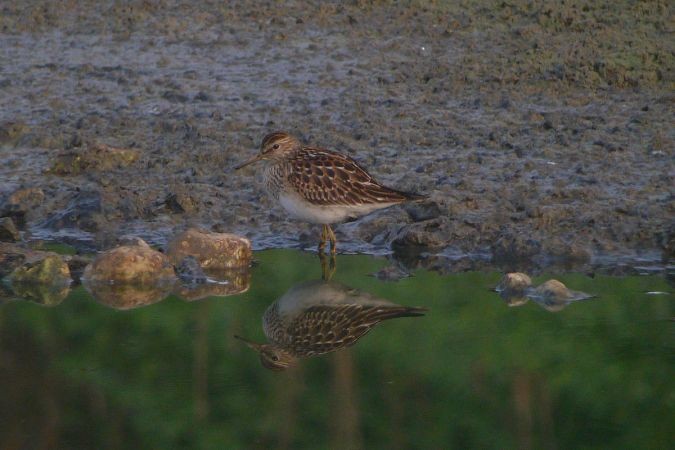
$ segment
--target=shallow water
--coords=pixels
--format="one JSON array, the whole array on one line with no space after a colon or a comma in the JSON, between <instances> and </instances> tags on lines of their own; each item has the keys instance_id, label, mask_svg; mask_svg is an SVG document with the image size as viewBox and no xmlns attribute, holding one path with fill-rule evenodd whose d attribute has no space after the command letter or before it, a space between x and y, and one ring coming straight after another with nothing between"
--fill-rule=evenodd
<instances>
[{"instance_id":1,"label":"shallow water","mask_svg":"<svg viewBox=\"0 0 675 450\"><path fill-rule=\"evenodd\" d=\"M571 288L597 297L556 306L523 300L510 307L492 290L502 275L485 271L441 275L420 270L394 283L368 276L388 265L387 259L339 254L331 283L323 283L320 264L315 254L284 250L258 252L246 293L187 302L175 295L126 308L130 303L98 302L80 285L50 309L25 301L8 301L0 306L0 380L4 393L0 401L0 448L541 448L666 448L673 438L671 425L675 419L675 342L672 286L661 276L620 277L544 274L533 279L535 285L555 277ZM317 291L321 301L343 295L358 303L387 300L400 305L429 308L424 316L397 318L380 323L351 347L315 357L299 358L289 370L276 372L265 369L254 352L233 336L266 343L261 316L273 302L313 302Z\"/></svg>"}]
</instances>

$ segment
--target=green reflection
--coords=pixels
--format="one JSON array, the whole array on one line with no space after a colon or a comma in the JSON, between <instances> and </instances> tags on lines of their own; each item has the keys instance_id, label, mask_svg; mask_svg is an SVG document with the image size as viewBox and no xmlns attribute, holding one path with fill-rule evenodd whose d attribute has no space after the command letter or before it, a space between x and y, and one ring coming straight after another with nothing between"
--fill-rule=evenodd
<instances>
[{"instance_id":1,"label":"green reflection","mask_svg":"<svg viewBox=\"0 0 675 450\"><path fill-rule=\"evenodd\" d=\"M5 394L0 397L0 448L396 448L666 448L673 439L672 424L675 420L673 295L649 296L644 292L672 290L661 277L589 278L578 275L547 274L532 280L537 284L554 276L571 288L599 296L595 299L571 304L554 314L532 302L511 308L492 290L501 277L496 273L465 273L443 276L421 271L396 283L385 283L367 275L387 265L385 260L362 256L339 256L333 280L398 304L429 307L426 317L391 321L374 329L352 348L302 361L282 374L265 370L252 352L233 337L240 334L264 342L260 317L266 308L294 285L323 275L316 255L289 251L269 251L256 254L258 261L248 293L187 303L175 297L147 306L121 312L96 303L80 286L55 308L43 308L27 302L11 302L0 306L0 380Z\"/></svg>"}]
</instances>

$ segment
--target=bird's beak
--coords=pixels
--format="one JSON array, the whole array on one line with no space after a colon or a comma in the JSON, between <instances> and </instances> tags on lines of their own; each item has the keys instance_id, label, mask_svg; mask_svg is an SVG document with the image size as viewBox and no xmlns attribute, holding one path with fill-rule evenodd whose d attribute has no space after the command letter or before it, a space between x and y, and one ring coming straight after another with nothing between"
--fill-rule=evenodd
<instances>
[{"instance_id":1,"label":"bird's beak","mask_svg":"<svg viewBox=\"0 0 675 450\"><path fill-rule=\"evenodd\" d=\"M262 344L259 344L248 340L240 336L236 335L234 335L235 338L243 342L249 347L256 351L256 352L260 353L262 349Z\"/></svg>"},{"instance_id":2,"label":"bird's beak","mask_svg":"<svg viewBox=\"0 0 675 450\"><path fill-rule=\"evenodd\" d=\"M235 170L238 170L244 167L254 163L262 159L262 155L260 154L257 155L253 157L241 164L235 167Z\"/></svg>"}]
</instances>

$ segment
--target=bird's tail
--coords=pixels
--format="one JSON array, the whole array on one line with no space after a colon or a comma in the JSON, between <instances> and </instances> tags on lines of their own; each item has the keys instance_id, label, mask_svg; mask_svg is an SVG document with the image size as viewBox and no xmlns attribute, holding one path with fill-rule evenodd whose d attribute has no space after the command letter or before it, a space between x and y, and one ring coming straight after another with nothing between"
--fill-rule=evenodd
<instances>
[{"instance_id":1,"label":"bird's tail","mask_svg":"<svg viewBox=\"0 0 675 450\"><path fill-rule=\"evenodd\" d=\"M403 317L410 317L423 316L428 310L422 307L413 307L401 306L399 307L377 308L370 314L380 320L384 320Z\"/></svg>"},{"instance_id":2,"label":"bird's tail","mask_svg":"<svg viewBox=\"0 0 675 450\"><path fill-rule=\"evenodd\" d=\"M415 193L408 192L392 189L395 193L405 198L404 202L405 201L421 201L425 200L429 198L429 196Z\"/></svg>"},{"instance_id":3,"label":"bird's tail","mask_svg":"<svg viewBox=\"0 0 675 450\"><path fill-rule=\"evenodd\" d=\"M405 193L406 196L408 201L421 201L425 200L429 198L429 196L427 195L412 193Z\"/></svg>"}]
</instances>

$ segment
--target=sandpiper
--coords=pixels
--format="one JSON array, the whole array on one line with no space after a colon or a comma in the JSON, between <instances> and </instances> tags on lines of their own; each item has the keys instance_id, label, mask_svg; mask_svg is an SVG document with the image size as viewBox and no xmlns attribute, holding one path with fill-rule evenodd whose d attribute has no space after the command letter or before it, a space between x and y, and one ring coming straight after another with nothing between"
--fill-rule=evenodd
<instances>
[{"instance_id":1,"label":"sandpiper","mask_svg":"<svg viewBox=\"0 0 675 450\"><path fill-rule=\"evenodd\" d=\"M271 370L283 370L291 366L300 358L312 357L339 350L352 345L382 321L396 318L421 316L425 314L426 308L403 306L336 282L326 282L321 279L297 284L269 306L263 316L263 329L269 343L261 344L250 341L239 336L235 336L259 353L262 365Z\"/></svg>"},{"instance_id":2,"label":"sandpiper","mask_svg":"<svg viewBox=\"0 0 675 450\"><path fill-rule=\"evenodd\" d=\"M296 138L284 132L273 132L263 138L260 148L260 153L237 167L237 170L250 164L263 160L267 163L264 174L265 186L271 197L279 202L286 211L296 218L309 222L323 225L319 246L319 252L323 252L327 240L330 240L332 254L336 253L336 237L330 225L347 220L352 220L377 210L411 200L419 200L426 197L389 188L379 183L353 159L345 155L324 149L305 146Z\"/></svg>"}]
</instances>

